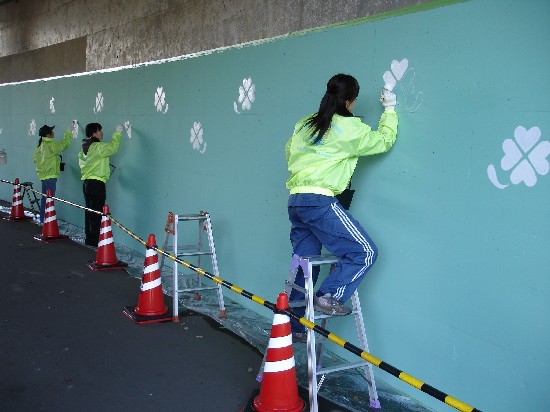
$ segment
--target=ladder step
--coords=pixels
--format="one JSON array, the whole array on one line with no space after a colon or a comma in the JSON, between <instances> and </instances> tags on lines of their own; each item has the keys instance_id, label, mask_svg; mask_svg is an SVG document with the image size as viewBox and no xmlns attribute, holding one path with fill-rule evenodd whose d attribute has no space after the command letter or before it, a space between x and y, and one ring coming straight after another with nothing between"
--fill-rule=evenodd
<instances>
[{"instance_id":1,"label":"ladder step","mask_svg":"<svg viewBox=\"0 0 550 412\"><path fill-rule=\"evenodd\" d=\"M175 256L179 257L186 256L197 256L212 255L212 252L208 251L190 251L188 252L179 253Z\"/></svg>"},{"instance_id":2,"label":"ladder step","mask_svg":"<svg viewBox=\"0 0 550 412\"><path fill-rule=\"evenodd\" d=\"M178 221L185 221L198 220L198 221L202 220L206 220L206 215L198 214L190 214L186 215L176 215Z\"/></svg>"},{"instance_id":3,"label":"ladder step","mask_svg":"<svg viewBox=\"0 0 550 412\"><path fill-rule=\"evenodd\" d=\"M187 292L191 291L208 290L213 290L218 288L217 286L213 286L211 287L197 287L178 289L177 292Z\"/></svg>"},{"instance_id":4,"label":"ladder step","mask_svg":"<svg viewBox=\"0 0 550 412\"><path fill-rule=\"evenodd\" d=\"M369 363L365 361L359 361L354 363L344 364L332 367L321 368L316 371L316 375L320 375L327 374L335 372L340 371L351 369L355 369L360 367L364 367L369 365Z\"/></svg>"},{"instance_id":5,"label":"ladder step","mask_svg":"<svg viewBox=\"0 0 550 412\"><path fill-rule=\"evenodd\" d=\"M307 259L313 266L317 266L325 264L330 264L337 263L339 259L336 257L332 255L321 255L319 256L312 256L308 257L308 256L303 257L303 259Z\"/></svg>"}]
</instances>

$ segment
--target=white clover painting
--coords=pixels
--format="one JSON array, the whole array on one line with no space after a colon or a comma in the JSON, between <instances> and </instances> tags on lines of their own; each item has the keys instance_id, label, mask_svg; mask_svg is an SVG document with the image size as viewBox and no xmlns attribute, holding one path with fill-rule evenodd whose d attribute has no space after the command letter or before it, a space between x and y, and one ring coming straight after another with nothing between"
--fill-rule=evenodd
<instances>
[{"instance_id":1,"label":"white clover painting","mask_svg":"<svg viewBox=\"0 0 550 412\"><path fill-rule=\"evenodd\" d=\"M103 109L104 105L104 99L102 93L103 92L98 92L97 97L96 95L95 105L93 110L95 114L96 114L100 113Z\"/></svg>"},{"instance_id":2,"label":"white clover painting","mask_svg":"<svg viewBox=\"0 0 550 412\"><path fill-rule=\"evenodd\" d=\"M515 185L523 183L528 187L535 186L538 180L538 176L543 176L547 175L550 169L550 165L547 159L550 153L550 142L546 140L539 141L542 134L540 129L536 126L528 129L522 126L517 126L514 132L514 139L505 139L502 144L504 155L501 160L501 167L503 171L511 171L510 176L510 182ZM496 188L503 189L510 185L499 183L495 167L492 163L487 169L488 178Z\"/></svg>"},{"instance_id":3,"label":"white clover painting","mask_svg":"<svg viewBox=\"0 0 550 412\"><path fill-rule=\"evenodd\" d=\"M165 114L168 110L168 105L166 102L166 95L164 90L163 87L157 87L154 98L154 106L156 107L156 111Z\"/></svg>"},{"instance_id":4,"label":"white clover painting","mask_svg":"<svg viewBox=\"0 0 550 412\"><path fill-rule=\"evenodd\" d=\"M202 154L206 151L207 145L203 138L203 134L204 130L200 122L194 122L194 124L190 131L190 142L192 145L193 149L198 151Z\"/></svg>"},{"instance_id":5,"label":"white clover painting","mask_svg":"<svg viewBox=\"0 0 550 412\"><path fill-rule=\"evenodd\" d=\"M35 119L31 119L31 123L30 121L28 132L29 136L35 136L36 134L36 123Z\"/></svg>"},{"instance_id":6,"label":"white clover painting","mask_svg":"<svg viewBox=\"0 0 550 412\"><path fill-rule=\"evenodd\" d=\"M128 138L132 139L132 127L129 120L126 120L123 125L126 130Z\"/></svg>"},{"instance_id":7,"label":"white clover painting","mask_svg":"<svg viewBox=\"0 0 550 412\"><path fill-rule=\"evenodd\" d=\"M241 86L239 86L239 93L238 102L241 106L241 110L251 110L252 104L255 100L255 86L252 82L252 78L244 78ZM238 114L242 113L239 111L237 102L234 102L234 111Z\"/></svg>"},{"instance_id":8,"label":"white clover painting","mask_svg":"<svg viewBox=\"0 0 550 412\"><path fill-rule=\"evenodd\" d=\"M54 97L51 97L49 104L50 110L50 111L52 114L55 113L55 108L54 99L55 101Z\"/></svg>"},{"instance_id":9,"label":"white clover painting","mask_svg":"<svg viewBox=\"0 0 550 412\"><path fill-rule=\"evenodd\" d=\"M72 122L72 126L71 131L72 137L73 139L77 139L78 137L79 129L78 125L78 121L77 120L73 120Z\"/></svg>"},{"instance_id":10,"label":"white clover painting","mask_svg":"<svg viewBox=\"0 0 550 412\"><path fill-rule=\"evenodd\" d=\"M415 80L416 72L414 68L409 68L409 62L407 58L403 58L401 61L395 60L392 61L390 67L391 71L386 71L383 75L384 85L390 90L396 92L395 87L399 87L400 94L404 99L404 107L409 112L414 112L419 109L423 101L424 93L422 92L416 92Z\"/></svg>"}]
</instances>

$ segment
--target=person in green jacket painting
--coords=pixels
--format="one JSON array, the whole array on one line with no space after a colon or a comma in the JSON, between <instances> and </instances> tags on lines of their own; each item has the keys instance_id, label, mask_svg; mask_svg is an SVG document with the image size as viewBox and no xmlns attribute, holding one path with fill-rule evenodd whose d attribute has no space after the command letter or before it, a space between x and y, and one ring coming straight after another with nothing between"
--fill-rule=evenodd
<instances>
[{"instance_id":1,"label":"person in green jacket painting","mask_svg":"<svg viewBox=\"0 0 550 412\"><path fill-rule=\"evenodd\" d=\"M314 310L331 315L348 315L352 310L344 304L351 296L374 263L378 254L377 247L364 229L341 204L336 197L347 188L359 157L387 152L396 141L398 117L395 111L396 97L387 87L383 89L380 100L385 109L381 116L377 130L373 130L352 114L359 92L359 84L353 76L338 73L328 81L326 92L321 101L318 112L304 117L296 123L293 134L286 146L286 158L290 175L285 186L291 191L288 203L288 213L291 224L290 238L294 254L300 256L319 255L323 246L339 259L314 296ZM295 342L306 342L305 326L291 318L292 335ZM303 300L305 295L293 288L289 301ZM300 267L294 282L304 288L304 275ZM319 273L319 267L315 267L312 276L315 284ZM297 307L295 311L303 317L304 308Z\"/></svg>"},{"instance_id":2,"label":"person in green jacket painting","mask_svg":"<svg viewBox=\"0 0 550 412\"><path fill-rule=\"evenodd\" d=\"M106 183L110 176L110 168L109 157L117 153L119 149L121 141L123 126L118 125L112 135L112 140L107 143L103 142L103 133L101 124L97 123L91 123L86 126L86 134L87 138L82 140L82 149L78 154L79 165L81 170L81 180L83 180L83 190L86 207L95 211L102 212L106 199ZM101 215L87 210L85 212L85 244L90 246L97 247L99 242L101 219Z\"/></svg>"},{"instance_id":3,"label":"person in green jacket painting","mask_svg":"<svg viewBox=\"0 0 550 412\"><path fill-rule=\"evenodd\" d=\"M39 139L38 144L33 153L33 161L35 165L38 176L42 183L42 193L44 194L41 199L39 219L41 224L44 220L46 199L47 191L50 189L52 196L55 196L57 180L60 174L60 167L61 161L60 154L70 145L72 134L70 130L66 131L62 140L57 143L54 139L54 126L43 125L39 130Z\"/></svg>"}]
</instances>

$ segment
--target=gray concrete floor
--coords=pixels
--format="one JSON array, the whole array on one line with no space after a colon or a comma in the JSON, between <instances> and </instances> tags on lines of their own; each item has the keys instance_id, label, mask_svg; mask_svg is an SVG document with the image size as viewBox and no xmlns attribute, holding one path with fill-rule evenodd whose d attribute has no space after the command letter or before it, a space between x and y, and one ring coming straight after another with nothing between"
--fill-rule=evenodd
<instances>
[{"instance_id":1,"label":"gray concrete floor","mask_svg":"<svg viewBox=\"0 0 550 412\"><path fill-rule=\"evenodd\" d=\"M171 322L137 325L123 315L123 307L137 304L140 280L121 270L93 272L85 264L95 258L95 251L71 240L43 243L32 238L42 230L30 221L12 222L0 218L0 273L2 278L0 316L0 411L137 411L178 410L198 412L205 411L237 411L246 406L261 386L255 379L262 360L262 352L211 318L189 310L180 311L180 323ZM417 403L406 401L388 388L380 392L383 412L428 411ZM328 400L319 398L320 411L348 411ZM307 391L300 387L300 396L307 401ZM296 348L297 364L301 355L300 348ZM171 300L166 296L166 305L170 308Z\"/></svg>"}]
</instances>

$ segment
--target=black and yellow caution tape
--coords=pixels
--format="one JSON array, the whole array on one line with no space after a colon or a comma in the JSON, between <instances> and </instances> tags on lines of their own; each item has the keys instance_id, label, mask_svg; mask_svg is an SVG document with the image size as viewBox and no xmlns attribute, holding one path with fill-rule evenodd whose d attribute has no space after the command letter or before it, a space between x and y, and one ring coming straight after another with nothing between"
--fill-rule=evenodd
<instances>
[{"instance_id":1,"label":"black and yellow caution tape","mask_svg":"<svg viewBox=\"0 0 550 412\"><path fill-rule=\"evenodd\" d=\"M469 405L447 394L393 366L387 363L314 323L305 318L298 315L289 308L283 312L293 318L309 329L312 330L325 337L332 342L379 368L421 391L462 412L481 412L480 410ZM151 248L157 252L191 270L209 279L258 304L266 307L272 311L276 311L276 305L221 278L210 273L155 246ZM109 216L111 221L115 224L123 231L143 245L147 247L147 242L132 232L111 216ZM102 213L65 200L51 196L51 198L76 207L100 214ZM0 179L0 182L8 183L14 185L15 183ZM42 195L42 193L29 188L35 192Z\"/></svg>"}]
</instances>

